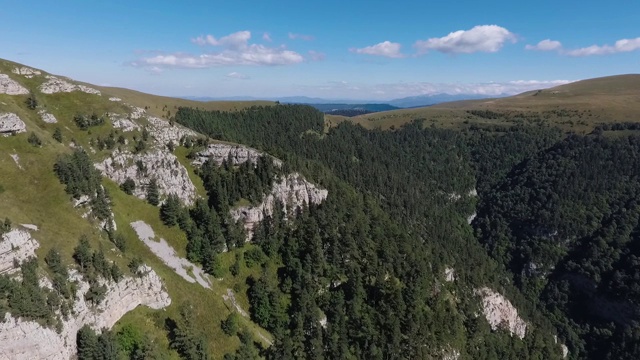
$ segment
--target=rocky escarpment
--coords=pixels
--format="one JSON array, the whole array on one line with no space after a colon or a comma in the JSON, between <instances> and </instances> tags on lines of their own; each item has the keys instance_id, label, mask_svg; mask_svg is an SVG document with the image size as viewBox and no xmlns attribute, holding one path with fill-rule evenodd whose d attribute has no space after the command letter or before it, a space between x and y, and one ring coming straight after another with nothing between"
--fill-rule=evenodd
<instances>
[{"instance_id":1,"label":"rocky escarpment","mask_svg":"<svg viewBox=\"0 0 640 360\"><path fill-rule=\"evenodd\" d=\"M72 314L63 322L59 333L36 322L15 318L10 313L4 314L4 321L0 323L0 359L71 359L76 351L76 333L86 323L96 330L110 328L125 314L141 304L156 309L160 309L170 305L171 301L158 275L149 267L143 266L137 270L141 277L123 277L118 283L102 281L107 290L104 300L96 307L84 299L90 286L76 270L70 271L69 280L76 282L77 289ZM0 244L0 265L5 273L13 274L19 270L14 268L14 258L19 262L35 255L35 251L40 245L27 231L15 229L3 235ZM51 282L44 277L40 283L44 286L51 288Z\"/></svg>"},{"instance_id":2,"label":"rocky escarpment","mask_svg":"<svg viewBox=\"0 0 640 360\"><path fill-rule=\"evenodd\" d=\"M101 92L95 89L88 87L84 85L80 85L74 84L60 78L49 75L45 75L48 80L39 87L40 91L45 94L51 94L63 92L70 92L79 91L84 92L90 94L101 95Z\"/></svg>"},{"instance_id":3,"label":"rocky escarpment","mask_svg":"<svg viewBox=\"0 0 640 360\"><path fill-rule=\"evenodd\" d=\"M265 215L272 215L276 203L279 202L283 204L285 213L289 214L293 213L295 209L310 203L319 204L327 198L329 192L307 181L304 177L297 173L293 173L283 177L273 185L270 192L258 206L245 206L237 208L231 210L231 215L235 220L244 222L249 237L257 223L263 220Z\"/></svg>"},{"instance_id":4,"label":"rocky escarpment","mask_svg":"<svg viewBox=\"0 0 640 360\"><path fill-rule=\"evenodd\" d=\"M17 82L11 79L8 75L4 74L0 74L0 94L15 95L22 95L30 93L28 90Z\"/></svg>"},{"instance_id":5,"label":"rocky escarpment","mask_svg":"<svg viewBox=\"0 0 640 360\"><path fill-rule=\"evenodd\" d=\"M167 145L170 141L177 145L181 139L186 136L199 137L199 134L178 124L172 124L166 120L161 118L151 116L147 116L147 119L150 126L149 129L152 137L161 145Z\"/></svg>"},{"instance_id":6,"label":"rocky escarpment","mask_svg":"<svg viewBox=\"0 0 640 360\"><path fill-rule=\"evenodd\" d=\"M16 114L12 113L0 113L0 134L7 136L8 135L19 133L26 132L26 125Z\"/></svg>"},{"instance_id":7,"label":"rocky escarpment","mask_svg":"<svg viewBox=\"0 0 640 360\"><path fill-rule=\"evenodd\" d=\"M169 306L171 302L170 298L164 289L161 281L157 274L147 266L139 268L142 277L126 277L117 283L107 283L107 291L105 299L96 307L85 301L84 295L89 289L89 284L81 280L77 273L73 273L72 277L78 282L78 288L72 314L63 324L62 330L59 334L54 329L44 327L38 323L15 318L8 313L5 315L4 322L0 323L0 359L70 359L74 357L76 350L76 339L77 331L86 323L96 330L112 327L123 315L141 305L147 306L154 309L159 309Z\"/></svg>"},{"instance_id":8,"label":"rocky escarpment","mask_svg":"<svg viewBox=\"0 0 640 360\"><path fill-rule=\"evenodd\" d=\"M263 153L255 149L239 145L231 144L215 143L209 145L207 148L197 153L197 157L193 162L194 165L201 165L209 159L213 160L220 166L224 160L230 160L235 166L249 161L255 164L259 158L264 155ZM281 160L273 159L277 166L281 165Z\"/></svg>"},{"instance_id":9,"label":"rocky escarpment","mask_svg":"<svg viewBox=\"0 0 640 360\"><path fill-rule=\"evenodd\" d=\"M128 151L114 151L110 157L94 165L105 176L119 184L125 183L126 178L130 178L137 184L133 194L143 200L146 196L146 188L152 179L156 179L160 194L164 196L171 194L177 195L185 205L192 205L196 197L196 189L190 179L186 168L180 163L175 155L163 148L156 148L140 154L134 154Z\"/></svg>"},{"instance_id":10,"label":"rocky escarpment","mask_svg":"<svg viewBox=\"0 0 640 360\"><path fill-rule=\"evenodd\" d=\"M523 339L526 334L527 324L523 319L519 317L517 309L512 305L510 301L500 294L491 289L484 287L485 288L476 289L475 293L481 297L483 312L493 331L502 328L510 332L513 337L514 333L518 338Z\"/></svg>"},{"instance_id":11,"label":"rocky escarpment","mask_svg":"<svg viewBox=\"0 0 640 360\"><path fill-rule=\"evenodd\" d=\"M39 243L31 237L31 235L28 231L19 229L14 229L2 235L2 241L0 241L0 274L13 274L20 269L14 267L14 259L20 263L35 255L35 251L39 248Z\"/></svg>"}]
</instances>

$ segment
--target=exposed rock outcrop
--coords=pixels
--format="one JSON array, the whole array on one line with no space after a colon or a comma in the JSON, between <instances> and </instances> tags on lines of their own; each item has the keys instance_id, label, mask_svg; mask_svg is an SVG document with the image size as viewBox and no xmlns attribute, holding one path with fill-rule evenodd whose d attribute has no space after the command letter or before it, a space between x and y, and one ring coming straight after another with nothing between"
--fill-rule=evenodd
<instances>
[{"instance_id":1,"label":"exposed rock outcrop","mask_svg":"<svg viewBox=\"0 0 640 360\"><path fill-rule=\"evenodd\" d=\"M133 131L136 130L140 130L140 125L135 122L124 115L118 114L108 114L114 128L120 129L125 132Z\"/></svg>"},{"instance_id":2,"label":"exposed rock outcrop","mask_svg":"<svg viewBox=\"0 0 640 360\"><path fill-rule=\"evenodd\" d=\"M137 221L130 224L137 234L140 240L144 242L156 256L160 258L165 264L171 268L180 276L190 283L197 283L206 288L212 288L207 276L201 268L187 260L178 256L175 251L165 240L161 238L157 242L155 239L155 234L153 230L149 225L142 221Z\"/></svg>"},{"instance_id":3,"label":"exposed rock outcrop","mask_svg":"<svg viewBox=\"0 0 640 360\"><path fill-rule=\"evenodd\" d=\"M24 87L17 82L11 79L8 75L4 74L0 74L0 94L15 95L24 95L30 92Z\"/></svg>"},{"instance_id":4,"label":"exposed rock outcrop","mask_svg":"<svg viewBox=\"0 0 640 360\"><path fill-rule=\"evenodd\" d=\"M512 305L510 301L500 294L491 289L484 287L485 288L476 289L474 292L482 298L482 302L483 312L493 331L503 327L512 334L510 335L515 335L522 339L525 337L526 333L527 324L523 319L519 317L517 309Z\"/></svg>"},{"instance_id":5,"label":"exposed rock outcrop","mask_svg":"<svg viewBox=\"0 0 640 360\"><path fill-rule=\"evenodd\" d=\"M28 231L20 229L14 229L2 235L2 241L0 241L0 274L12 274L20 269L18 268L14 268L14 259L20 263L32 257L36 256L35 252L39 247L39 243L31 237L31 235Z\"/></svg>"},{"instance_id":6,"label":"exposed rock outcrop","mask_svg":"<svg viewBox=\"0 0 640 360\"><path fill-rule=\"evenodd\" d=\"M105 298L97 307L85 302L84 295L89 290L89 283L82 281L76 271L72 273L72 277L79 282L73 309L73 313L68 320L63 322L62 331L58 334L53 329L45 328L36 322L13 318L10 314L6 314L4 322L0 323L0 359L72 359L76 352L76 339L77 331L86 323L96 330L104 328L111 328L123 315L141 305L147 306L154 309L160 309L170 305L171 299L165 290L159 277L151 268L144 266L139 271L143 276L134 278L126 277L117 283L105 283L108 289Z\"/></svg>"},{"instance_id":7,"label":"exposed rock outcrop","mask_svg":"<svg viewBox=\"0 0 640 360\"><path fill-rule=\"evenodd\" d=\"M38 113L44 122L54 124L52 123L57 123L57 120L54 115L51 114L46 112L46 110L39 110Z\"/></svg>"},{"instance_id":8,"label":"exposed rock outcrop","mask_svg":"<svg viewBox=\"0 0 640 360\"><path fill-rule=\"evenodd\" d=\"M315 185L309 182L301 175L297 173L293 173L283 177L273 185L271 191L258 206L245 206L237 208L231 210L231 215L234 220L239 221L243 221L249 237L250 237L255 226L259 222L263 220L265 214L272 215L276 202L283 203L285 214L291 214L297 208L310 203L319 204L327 198L328 194L328 190L319 188Z\"/></svg>"},{"instance_id":9,"label":"exposed rock outcrop","mask_svg":"<svg viewBox=\"0 0 640 360\"><path fill-rule=\"evenodd\" d=\"M109 101L118 102L122 101L121 100L120 98L116 97L111 97L110 96Z\"/></svg>"},{"instance_id":10,"label":"exposed rock outcrop","mask_svg":"<svg viewBox=\"0 0 640 360\"><path fill-rule=\"evenodd\" d=\"M96 168L101 171L103 175L120 184L124 183L127 178L134 180L136 184L134 195L142 199L146 197L146 187L154 177L157 181L159 192L164 196L175 193L185 205L192 205L196 197L196 190L189 176L186 168L178 161L177 157L165 149L152 149L145 153L135 154L128 151L114 151L110 157L99 163L95 164Z\"/></svg>"},{"instance_id":11,"label":"exposed rock outcrop","mask_svg":"<svg viewBox=\"0 0 640 360\"><path fill-rule=\"evenodd\" d=\"M444 273L446 282L452 282L456 280L455 270L452 268L446 267Z\"/></svg>"},{"instance_id":12,"label":"exposed rock outcrop","mask_svg":"<svg viewBox=\"0 0 640 360\"><path fill-rule=\"evenodd\" d=\"M170 305L171 300L158 275L150 267L142 266L138 271L140 277L123 277L118 283L101 281L108 288L104 299L97 307L86 301L85 296L90 286L77 271L71 269L69 279L76 282L77 291L72 313L63 323L60 334L50 328L46 328L36 322L18 319L7 313L4 318L4 322L0 322L0 359L71 359L76 351L76 333L86 323L96 330L112 327L123 315L141 305L159 309ZM35 251L40 245L26 230L14 229L2 235L0 243L0 269L3 274L12 274L18 271L14 266L14 259L21 262L35 256ZM46 278L42 278L40 282L41 286L52 288L51 282ZM38 228L29 224L23 224L29 228Z\"/></svg>"},{"instance_id":13,"label":"exposed rock outcrop","mask_svg":"<svg viewBox=\"0 0 640 360\"><path fill-rule=\"evenodd\" d=\"M37 70L28 67L22 66L24 67L16 67L11 71L15 74L22 75L27 78L33 78L34 76L41 75L41 71Z\"/></svg>"},{"instance_id":14,"label":"exposed rock outcrop","mask_svg":"<svg viewBox=\"0 0 640 360\"><path fill-rule=\"evenodd\" d=\"M219 166L224 160L231 159L234 165L238 165L249 161L256 163L259 157L264 154L255 149L240 145L217 143L209 144L208 148L198 153L196 158L193 163L195 165L202 165L206 160L211 159L215 161ZM273 160L278 165L282 164L280 160Z\"/></svg>"},{"instance_id":15,"label":"exposed rock outcrop","mask_svg":"<svg viewBox=\"0 0 640 360\"><path fill-rule=\"evenodd\" d=\"M178 144L180 140L183 136L190 136L197 137L201 135L189 129L177 124L171 124L166 120L158 117L148 116L147 118L150 125L149 129L151 136L155 138L158 143L165 145L171 141L175 144Z\"/></svg>"},{"instance_id":16,"label":"exposed rock outcrop","mask_svg":"<svg viewBox=\"0 0 640 360\"><path fill-rule=\"evenodd\" d=\"M48 80L39 87L40 91L45 94L51 94L63 92L68 92L79 91L84 92L90 94L101 95L101 91L82 85L74 84L60 78L50 75L45 76Z\"/></svg>"},{"instance_id":17,"label":"exposed rock outcrop","mask_svg":"<svg viewBox=\"0 0 640 360\"><path fill-rule=\"evenodd\" d=\"M13 134L19 133L26 132L26 126L24 122L14 113L0 113L0 134L7 136Z\"/></svg>"}]
</instances>

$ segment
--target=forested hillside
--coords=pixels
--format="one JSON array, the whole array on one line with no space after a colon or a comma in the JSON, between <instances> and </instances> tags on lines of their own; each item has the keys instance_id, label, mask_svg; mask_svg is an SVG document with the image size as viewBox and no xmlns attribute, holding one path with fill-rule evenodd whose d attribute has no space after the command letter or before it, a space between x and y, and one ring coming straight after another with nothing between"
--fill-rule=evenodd
<instances>
[{"instance_id":1,"label":"forested hillside","mask_svg":"<svg viewBox=\"0 0 640 360\"><path fill-rule=\"evenodd\" d=\"M376 231L371 245L339 250L343 258L368 248L384 257L362 263L351 276L332 256L336 234L325 239L325 225L307 233L324 252L292 252L287 249L288 237L283 235L275 244L261 241L269 249L278 248L285 267L271 286L284 286L289 316L318 316L313 309L317 305L323 312L362 296L361 304L373 305L365 322L353 323L334 335L336 339L348 336L351 326L362 332L372 329L367 340L384 333L386 347L367 351L352 349L347 353L357 357L408 353L410 358L436 354L431 350L412 347L437 326L450 336L433 340L450 344L473 358L482 358L502 347L490 341L483 350L471 346L482 332L464 320L469 314L460 303L451 320L443 320L440 293L424 303L415 303L414 293L427 294L435 271L442 271L447 264L455 266L463 285L469 288L492 283L503 288L536 321L538 329L548 329L568 344L571 358L634 358L638 357L637 316L637 199L639 138L635 136L610 136L602 131L584 136L565 134L550 126L471 127L462 132L423 127L420 120L392 132L365 129L345 122L322 133L322 116L305 107L279 106L274 108L254 108L235 114L179 109L176 121L193 129L231 141L240 141L280 154L292 166L336 192L334 181L362 194L369 213L378 206L391 222ZM281 358L301 350L312 354L311 340L333 349L337 346L321 336L332 335L307 328L307 336L291 337L301 324L290 324L274 332L286 341L273 349ZM296 277L308 284L334 281L326 273L353 281L356 276L365 286L363 292L345 289L343 284L329 287L330 296L293 297ZM499 359L520 356L549 356L539 342L523 351L513 344L499 352ZM475 199L467 194L476 190L479 196L478 213L473 222L474 238L467 229L465 219L474 212ZM394 297L392 314L385 310L392 292L388 278L395 279L402 291ZM323 260L303 267L306 277L300 277L291 263L304 262L305 257ZM345 203L335 208L325 222L340 221L340 208L359 208ZM320 215L337 200L331 196L329 201L310 213ZM366 271L374 262L383 267L368 276ZM343 314L362 314L361 309L346 307ZM352 237L341 233L339 244ZM399 230L395 235L387 233L390 226ZM422 336L412 331L417 328L426 331ZM386 281L370 281L383 275ZM375 317L389 321L375 323ZM242 135L232 132L243 128Z\"/></svg>"},{"instance_id":2,"label":"forested hillside","mask_svg":"<svg viewBox=\"0 0 640 360\"><path fill-rule=\"evenodd\" d=\"M348 121L329 125L323 113L307 105L206 104L206 108L177 107L194 103L84 85L9 62L0 62L0 128L5 136L0 137L0 295L0 358L169 359L632 359L640 358L640 205L640 138L634 121L597 123L590 134L577 134L532 112L523 122L486 109L476 111L453 129L429 118L412 120L391 130L368 129Z\"/></svg>"}]
</instances>

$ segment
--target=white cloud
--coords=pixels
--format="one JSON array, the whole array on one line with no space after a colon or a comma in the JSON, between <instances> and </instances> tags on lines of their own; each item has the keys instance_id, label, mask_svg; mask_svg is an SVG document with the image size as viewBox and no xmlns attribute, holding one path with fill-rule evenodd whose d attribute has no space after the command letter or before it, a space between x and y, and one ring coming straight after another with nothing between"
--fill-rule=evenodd
<instances>
[{"instance_id":1,"label":"white cloud","mask_svg":"<svg viewBox=\"0 0 640 360\"><path fill-rule=\"evenodd\" d=\"M451 54L455 53L496 52L500 50L507 41L516 42L516 36L508 30L502 27L495 25L482 25L476 26L469 30L461 30L453 32L441 38L431 38L427 40L418 40L413 46L421 53L425 53L431 50L435 50L444 53Z\"/></svg>"},{"instance_id":2,"label":"white cloud","mask_svg":"<svg viewBox=\"0 0 640 360\"><path fill-rule=\"evenodd\" d=\"M241 73L235 72L231 72L227 74L226 77L234 79L238 79L243 80L249 79L249 76L246 75Z\"/></svg>"},{"instance_id":3,"label":"white cloud","mask_svg":"<svg viewBox=\"0 0 640 360\"><path fill-rule=\"evenodd\" d=\"M294 40L299 40L310 41L314 40L314 37L310 35L298 34L289 32L288 35L289 39Z\"/></svg>"},{"instance_id":4,"label":"white cloud","mask_svg":"<svg viewBox=\"0 0 640 360\"><path fill-rule=\"evenodd\" d=\"M350 51L359 54L364 54L378 56L382 56L392 58L400 58L405 56L400 52L401 48L401 44L388 41L384 41L384 42L362 48L351 48Z\"/></svg>"},{"instance_id":5,"label":"white cloud","mask_svg":"<svg viewBox=\"0 0 640 360\"><path fill-rule=\"evenodd\" d=\"M313 61L321 61L325 59L326 58L326 54L312 50L310 50L309 52L308 50L309 59Z\"/></svg>"},{"instance_id":6,"label":"white cloud","mask_svg":"<svg viewBox=\"0 0 640 360\"><path fill-rule=\"evenodd\" d=\"M534 45L526 45L525 48L526 50L547 51L558 51L562 50L563 46L562 46L561 42L548 39L547 39L540 41L538 44Z\"/></svg>"},{"instance_id":7,"label":"white cloud","mask_svg":"<svg viewBox=\"0 0 640 360\"><path fill-rule=\"evenodd\" d=\"M197 44L203 46L209 45L222 48L217 52L210 52L197 55L181 53L162 53L147 57L143 57L131 63L133 66L149 68L206 68L220 66L243 65L287 65L299 63L304 60L303 56L294 51L288 50L283 46L277 47L269 47L259 44L250 44L251 35L250 31L240 31L218 39L212 35L200 36L191 40Z\"/></svg>"},{"instance_id":8,"label":"white cloud","mask_svg":"<svg viewBox=\"0 0 640 360\"><path fill-rule=\"evenodd\" d=\"M272 39L269 33L268 32L264 32L262 37L263 39L264 40L268 42L272 42Z\"/></svg>"},{"instance_id":9,"label":"white cloud","mask_svg":"<svg viewBox=\"0 0 640 360\"><path fill-rule=\"evenodd\" d=\"M614 45L601 45L603 46L594 45L587 47L566 51L565 53L570 56L574 56L579 57L583 56L600 55L612 54L619 53L635 51L640 49L640 37L633 39L623 39L616 41Z\"/></svg>"},{"instance_id":10,"label":"white cloud","mask_svg":"<svg viewBox=\"0 0 640 360\"><path fill-rule=\"evenodd\" d=\"M616 41L614 45L593 45L586 47L575 49L565 49L559 41L553 41L548 39L540 42L536 45L528 45L524 48L528 50L549 51L555 51L561 54L575 57L579 57L597 55L603 55L635 51L640 49L640 37L633 39L623 39Z\"/></svg>"}]
</instances>

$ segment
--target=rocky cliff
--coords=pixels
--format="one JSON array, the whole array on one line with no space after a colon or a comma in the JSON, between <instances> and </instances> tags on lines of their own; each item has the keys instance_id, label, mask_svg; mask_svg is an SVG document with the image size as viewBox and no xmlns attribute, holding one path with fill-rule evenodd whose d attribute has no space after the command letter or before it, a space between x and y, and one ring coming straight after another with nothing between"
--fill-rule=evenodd
<instances>
[{"instance_id":1,"label":"rocky cliff","mask_svg":"<svg viewBox=\"0 0 640 360\"><path fill-rule=\"evenodd\" d=\"M301 175L297 173L293 173L283 177L274 183L270 192L258 206L245 206L236 208L231 210L231 217L237 221L243 221L249 238L256 224L264 219L264 215L272 215L275 206L278 201L284 205L285 213L290 214L297 208L310 203L318 204L325 200L328 195L328 191L320 188L309 182Z\"/></svg>"},{"instance_id":2,"label":"rocky cliff","mask_svg":"<svg viewBox=\"0 0 640 360\"><path fill-rule=\"evenodd\" d=\"M484 287L485 288L476 289L475 293L480 296L482 301L483 313L490 325L492 330L503 328L511 333L511 335L515 335L522 339L526 336L527 323L523 319L519 317L517 309L511 304L511 302L502 295L491 289Z\"/></svg>"},{"instance_id":3,"label":"rocky cliff","mask_svg":"<svg viewBox=\"0 0 640 360\"><path fill-rule=\"evenodd\" d=\"M107 288L105 299L96 307L84 299L90 286L76 270L70 271L69 280L76 282L77 288L72 314L63 323L59 333L36 322L15 318L9 313L5 314L4 321L0 323L0 359L14 360L23 359L71 359L76 351L76 333L86 323L96 330L112 327L123 315L141 305L159 309L169 306L171 301L158 275L149 267L143 266L139 269L140 277L123 277L118 283L102 281ZM29 232L17 229L4 234L0 243L0 265L6 274L18 271L13 268L14 258L19 261L35 255L35 250L40 246ZM51 282L44 277L41 281L41 286L51 287Z\"/></svg>"},{"instance_id":4,"label":"rocky cliff","mask_svg":"<svg viewBox=\"0 0 640 360\"><path fill-rule=\"evenodd\" d=\"M196 197L196 189L189 177L187 170L178 160L176 156L164 148L155 148L144 153L134 154L128 151L114 151L110 157L94 165L105 176L121 185L127 178L131 178L137 184L133 194L143 200L146 196L146 187L154 177L157 181L158 187L162 196L173 194L177 195L185 205L192 205Z\"/></svg>"}]
</instances>

